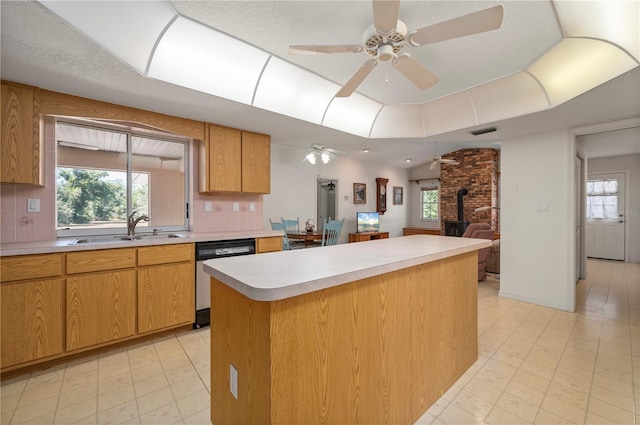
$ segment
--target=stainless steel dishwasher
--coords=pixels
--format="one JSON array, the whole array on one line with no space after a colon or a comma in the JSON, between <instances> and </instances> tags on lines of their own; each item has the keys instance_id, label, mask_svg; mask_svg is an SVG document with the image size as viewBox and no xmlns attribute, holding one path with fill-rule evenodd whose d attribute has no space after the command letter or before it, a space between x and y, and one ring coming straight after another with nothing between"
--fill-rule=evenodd
<instances>
[{"instance_id":1,"label":"stainless steel dishwasher","mask_svg":"<svg viewBox=\"0 0 640 425\"><path fill-rule=\"evenodd\" d=\"M196 329L210 324L210 275L203 270L203 261L211 259L236 256L255 254L255 238L242 239L225 240L196 243L196 292L196 318L193 327Z\"/></svg>"}]
</instances>

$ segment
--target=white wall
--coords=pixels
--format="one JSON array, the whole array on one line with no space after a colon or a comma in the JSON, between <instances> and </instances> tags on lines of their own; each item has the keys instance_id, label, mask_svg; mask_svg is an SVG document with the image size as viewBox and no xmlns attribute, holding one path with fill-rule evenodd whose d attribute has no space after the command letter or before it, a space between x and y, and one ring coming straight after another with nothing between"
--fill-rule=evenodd
<instances>
[{"instance_id":1,"label":"white wall","mask_svg":"<svg viewBox=\"0 0 640 425\"><path fill-rule=\"evenodd\" d=\"M280 217L291 218L299 217L302 226L308 218L316 219L316 181L318 176L337 180L337 219L346 218L340 242L348 242L348 233L356 231L355 216L357 211L376 211L376 195L375 177L388 178L387 212L380 217L380 231L390 231L390 237L401 236L403 227L407 227L409 210L408 188L409 171L405 169L359 161L339 156L326 164L312 165L302 160L307 152L303 149L271 144L271 194L263 196L263 210L264 228L270 228L269 219L280 221ZM366 204L353 204L353 183L363 183L367 185ZM404 187L404 205L393 205L393 186Z\"/></svg>"},{"instance_id":2,"label":"white wall","mask_svg":"<svg viewBox=\"0 0 640 425\"><path fill-rule=\"evenodd\" d=\"M576 222L575 215L575 192L574 175L575 143L572 136L565 130L501 141L501 261L500 296L511 298L569 311L575 311L575 244L574 239ZM547 213L537 210L548 207Z\"/></svg>"},{"instance_id":3,"label":"white wall","mask_svg":"<svg viewBox=\"0 0 640 425\"><path fill-rule=\"evenodd\" d=\"M628 155L600 158L588 159L587 164L587 168L588 174L597 173L624 172L628 172L628 178L626 191L627 195L625 208L626 212L626 239L628 251L625 254L629 262L640 263L640 155L636 154L634 155Z\"/></svg>"}]
</instances>

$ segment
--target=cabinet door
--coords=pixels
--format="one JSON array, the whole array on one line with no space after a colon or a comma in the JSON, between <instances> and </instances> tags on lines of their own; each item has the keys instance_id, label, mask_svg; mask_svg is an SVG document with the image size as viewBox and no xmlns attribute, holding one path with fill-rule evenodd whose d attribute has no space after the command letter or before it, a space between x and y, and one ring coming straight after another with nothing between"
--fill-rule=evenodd
<instances>
[{"instance_id":1,"label":"cabinet door","mask_svg":"<svg viewBox=\"0 0 640 425\"><path fill-rule=\"evenodd\" d=\"M195 316L195 268L193 262L142 268L138 270L138 332L143 333L183 324L193 323Z\"/></svg>"},{"instance_id":2,"label":"cabinet door","mask_svg":"<svg viewBox=\"0 0 640 425\"><path fill-rule=\"evenodd\" d=\"M41 156L42 148L40 138L40 116L39 96L36 88L17 86L2 83L1 88L1 137L0 141L1 151L0 183L17 183L37 185L42 185L43 171L42 173Z\"/></svg>"},{"instance_id":3,"label":"cabinet door","mask_svg":"<svg viewBox=\"0 0 640 425\"><path fill-rule=\"evenodd\" d=\"M270 137L266 135L247 132L242 132L242 191L252 193L261 193L266 194L270 193Z\"/></svg>"},{"instance_id":4,"label":"cabinet door","mask_svg":"<svg viewBox=\"0 0 640 425\"><path fill-rule=\"evenodd\" d=\"M283 239L280 235L275 237L265 237L256 239L256 252L259 253L273 252L278 251L282 251L283 247Z\"/></svg>"},{"instance_id":5,"label":"cabinet door","mask_svg":"<svg viewBox=\"0 0 640 425\"><path fill-rule=\"evenodd\" d=\"M63 312L64 280L59 278L1 285L1 331L2 335L1 354L1 364L2 368L23 363L61 353L63 349L63 333L64 321Z\"/></svg>"},{"instance_id":6,"label":"cabinet door","mask_svg":"<svg viewBox=\"0 0 640 425\"><path fill-rule=\"evenodd\" d=\"M136 304L136 275L135 270L120 271L71 276L67 277L67 289L66 293L67 309L67 351L73 350L115 340L135 334Z\"/></svg>"},{"instance_id":7,"label":"cabinet door","mask_svg":"<svg viewBox=\"0 0 640 425\"><path fill-rule=\"evenodd\" d=\"M241 192L241 131L239 130L208 124L208 138L204 142L200 151L201 192Z\"/></svg>"}]
</instances>

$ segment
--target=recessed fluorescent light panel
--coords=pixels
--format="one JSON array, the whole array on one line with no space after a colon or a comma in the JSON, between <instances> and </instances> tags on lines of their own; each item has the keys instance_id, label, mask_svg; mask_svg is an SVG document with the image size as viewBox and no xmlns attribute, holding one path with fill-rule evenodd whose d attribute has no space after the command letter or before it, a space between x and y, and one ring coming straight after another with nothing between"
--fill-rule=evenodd
<instances>
[{"instance_id":1,"label":"recessed fluorescent light panel","mask_svg":"<svg viewBox=\"0 0 640 425\"><path fill-rule=\"evenodd\" d=\"M231 100L250 105L261 73L269 57L267 53L252 46L187 18L179 17L164 34L155 51L147 76Z\"/></svg>"},{"instance_id":2,"label":"recessed fluorescent light panel","mask_svg":"<svg viewBox=\"0 0 640 425\"><path fill-rule=\"evenodd\" d=\"M253 102L254 106L317 124L321 124L325 111L331 100L340 87L336 84L323 78L316 74L308 71L276 57L271 57L261 77Z\"/></svg>"}]
</instances>

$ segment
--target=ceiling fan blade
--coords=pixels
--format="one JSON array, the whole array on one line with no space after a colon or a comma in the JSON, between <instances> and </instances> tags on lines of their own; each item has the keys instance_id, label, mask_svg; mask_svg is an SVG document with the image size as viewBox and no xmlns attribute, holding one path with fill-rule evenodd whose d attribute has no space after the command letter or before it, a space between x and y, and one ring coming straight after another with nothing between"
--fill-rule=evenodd
<instances>
[{"instance_id":1,"label":"ceiling fan blade","mask_svg":"<svg viewBox=\"0 0 640 425\"><path fill-rule=\"evenodd\" d=\"M441 159L440 162L443 163L453 165L458 165L461 164L457 161L452 159Z\"/></svg>"},{"instance_id":2,"label":"ceiling fan blade","mask_svg":"<svg viewBox=\"0 0 640 425\"><path fill-rule=\"evenodd\" d=\"M498 29L501 25L503 20L503 5L498 5L493 7L425 27L409 33L405 38L410 46L415 47L461 37L469 35Z\"/></svg>"},{"instance_id":3,"label":"ceiling fan blade","mask_svg":"<svg viewBox=\"0 0 640 425\"><path fill-rule=\"evenodd\" d=\"M431 161L429 168L431 170L435 169L437 165L437 161L433 160L434 161Z\"/></svg>"},{"instance_id":4,"label":"ceiling fan blade","mask_svg":"<svg viewBox=\"0 0 640 425\"><path fill-rule=\"evenodd\" d=\"M340 89L336 95L336 97L349 97L369 74L373 70L377 64L377 61L372 59L365 62L343 87Z\"/></svg>"},{"instance_id":5,"label":"ceiling fan blade","mask_svg":"<svg viewBox=\"0 0 640 425\"><path fill-rule=\"evenodd\" d=\"M374 26L376 30L383 34L388 34L395 30L397 25L399 13L399 7L400 3L399 0L373 0L373 10Z\"/></svg>"},{"instance_id":6,"label":"ceiling fan blade","mask_svg":"<svg viewBox=\"0 0 640 425\"><path fill-rule=\"evenodd\" d=\"M393 66L399 70L403 75L419 88L424 90L432 86L438 82L438 78L411 56L407 54L402 54L393 60Z\"/></svg>"},{"instance_id":7,"label":"ceiling fan blade","mask_svg":"<svg viewBox=\"0 0 640 425\"><path fill-rule=\"evenodd\" d=\"M363 51L363 46L359 45L294 45L289 47L288 53L292 55L307 55L322 54L345 53L358 53Z\"/></svg>"}]
</instances>

